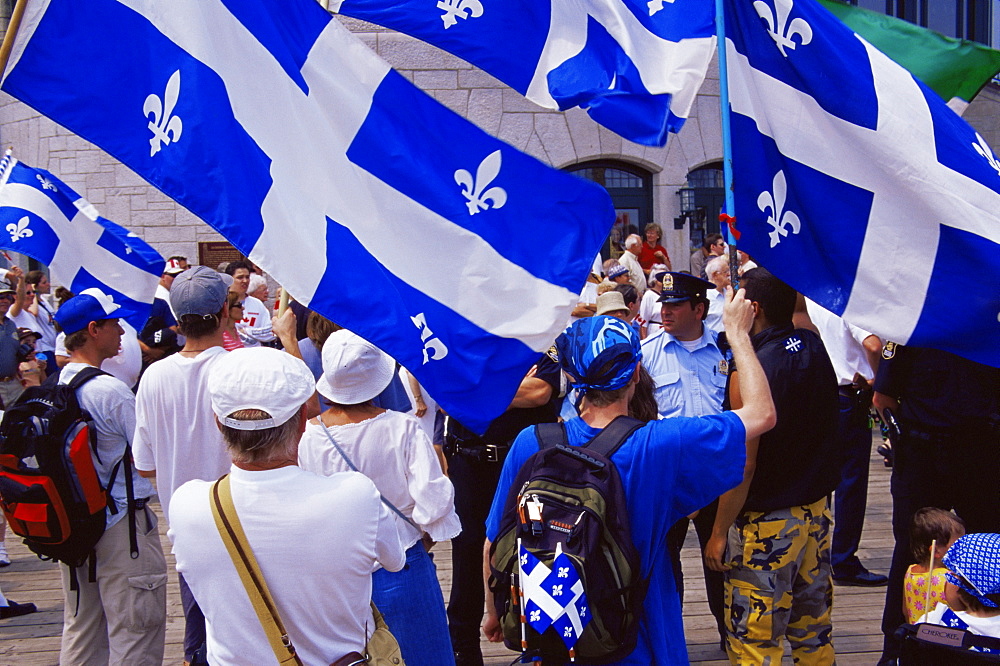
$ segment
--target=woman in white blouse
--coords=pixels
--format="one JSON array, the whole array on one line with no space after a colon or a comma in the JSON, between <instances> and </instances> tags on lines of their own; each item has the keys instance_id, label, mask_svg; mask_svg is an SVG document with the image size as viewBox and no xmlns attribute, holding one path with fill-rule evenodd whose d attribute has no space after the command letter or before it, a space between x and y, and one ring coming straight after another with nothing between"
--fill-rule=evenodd
<instances>
[{"instance_id":1,"label":"woman in white blouse","mask_svg":"<svg viewBox=\"0 0 1000 666\"><path fill-rule=\"evenodd\" d=\"M395 362L371 344L347 330L336 331L326 340L322 352L323 374L317 382L317 391L333 405L308 423L299 445L299 467L323 475L357 468L374 482L389 510L396 512L401 538L407 548L407 565L396 573L378 569L373 575L372 599L400 644L402 655L408 666L445 664L453 661L443 597L425 542L449 541L462 529L454 508L454 487L443 473L431 442L414 416L375 407L371 400L387 387L395 370Z\"/></svg>"}]
</instances>

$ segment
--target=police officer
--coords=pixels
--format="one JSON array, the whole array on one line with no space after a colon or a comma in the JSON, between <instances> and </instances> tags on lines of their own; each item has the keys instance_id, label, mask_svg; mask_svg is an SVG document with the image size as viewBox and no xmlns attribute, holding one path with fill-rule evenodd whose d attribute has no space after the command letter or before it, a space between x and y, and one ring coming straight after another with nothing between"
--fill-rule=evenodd
<instances>
[{"instance_id":1,"label":"police officer","mask_svg":"<svg viewBox=\"0 0 1000 666\"><path fill-rule=\"evenodd\" d=\"M522 381L508 409L494 420L482 436L478 436L450 416L446 417L444 438L449 476L455 488L455 508L462 525L462 533L452 540L452 586L447 612L452 644L455 651L456 666L482 666L483 660L480 645L480 629L483 617L485 598L483 582L483 545L486 537L485 524L507 452L512 441L522 429L540 423L557 421L561 381L561 374L553 347L534 367Z\"/></svg>"},{"instance_id":2,"label":"police officer","mask_svg":"<svg viewBox=\"0 0 1000 666\"><path fill-rule=\"evenodd\" d=\"M902 623L902 579L908 565L913 563L910 554L909 530L914 512L925 506L953 509L966 523L968 533L1000 531L1000 369L985 366L940 350L898 345L890 341L885 345L874 385L874 404L884 415L887 407L892 411L900 426L900 438L894 449L891 488L893 499L892 523L895 542L882 623L885 638L881 664L898 657L899 645L892 635Z\"/></svg>"},{"instance_id":3,"label":"police officer","mask_svg":"<svg viewBox=\"0 0 1000 666\"><path fill-rule=\"evenodd\" d=\"M642 341L642 363L652 377L658 410L661 417L712 415L722 412L728 368L728 351L719 339L719 334L703 324L709 310L708 290L716 290L713 283L685 273L665 272L661 278L661 328ZM724 586L722 573L705 568L704 573L709 606L716 620L720 641L724 641ZM680 554L690 521L684 517L669 530L668 539L676 584L683 601L684 591ZM694 522L702 547L710 537L715 517L716 502L698 512Z\"/></svg>"},{"instance_id":4,"label":"police officer","mask_svg":"<svg viewBox=\"0 0 1000 666\"><path fill-rule=\"evenodd\" d=\"M726 571L728 652L731 663L740 665L781 663L784 638L789 639L795 664L823 666L835 662L831 633L832 580L830 558L831 519L827 498L839 482L840 470L837 464L838 381L820 337L811 331L792 327L797 292L764 269L758 267L744 273L741 285L756 311L750 339L767 377L777 413L777 426L747 446L747 461L743 483L721 497L714 531L705 553L706 564L717 571ZM739 408L743 401L737 367L731 380L730 406Z\"/></svg>"}]
</instances>

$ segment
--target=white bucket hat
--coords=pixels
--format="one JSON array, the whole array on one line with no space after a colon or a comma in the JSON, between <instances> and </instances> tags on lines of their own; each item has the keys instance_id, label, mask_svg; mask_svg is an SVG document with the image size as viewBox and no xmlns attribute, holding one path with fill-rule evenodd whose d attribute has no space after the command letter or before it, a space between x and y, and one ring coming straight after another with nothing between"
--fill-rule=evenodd
<instances>
[{"instance_id":1,"label":"white bucket hat","mask_svg":"<svg viewBox=\"0 0 1000 666\"><path fill-rule=\"evenodd\" d=\"M349 331L342 329L331 334L324 344L322 351L322 361L323 373L316 384L316 390L327 399L338 404L351 405L363 403L374 398L387 388L395 371L395 361L376 347L359 336Z\"/></svg>"},{"instance_id":2,"label":"white bucket hat","mask_svg":"<svg viewBox=\"0 0 1000 666\"><path fill-rule=\"evenodd\" d=\"M223 355L211 369L208 379L208 389L213 410L223 425L240 430L257 430L280 426L293 417L312 395L314 390L313 375L302 360L286 352L264 347L253 347L234 350ZM230 417L235 412L247 409L256 409L267 413L271 417L261 420L238 420Z\"/></svg>"}]
</instances>

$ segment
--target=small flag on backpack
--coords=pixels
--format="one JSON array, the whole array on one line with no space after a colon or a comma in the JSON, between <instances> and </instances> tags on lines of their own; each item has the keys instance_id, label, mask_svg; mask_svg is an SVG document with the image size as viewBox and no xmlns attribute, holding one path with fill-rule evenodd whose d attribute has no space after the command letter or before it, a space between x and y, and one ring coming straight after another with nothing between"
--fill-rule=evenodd
<instances>
[{"instance_id":1,"label":"small flag on backpack","mask_svg":"<svg viewBox=\"0 0 1000 666\"><path fill-rule=\"evenodd\" d=\"M562 552L561 544L557 544L555 556L551 569L521 545L519 555L519 562L522 588L525 600L525 613L528 623L535 631L542 633L551 626L555 628L568 649L572 650L590 619L587 599L583 589L583 583L577 570L569 556Z\"/></svg>"}]
</instances>

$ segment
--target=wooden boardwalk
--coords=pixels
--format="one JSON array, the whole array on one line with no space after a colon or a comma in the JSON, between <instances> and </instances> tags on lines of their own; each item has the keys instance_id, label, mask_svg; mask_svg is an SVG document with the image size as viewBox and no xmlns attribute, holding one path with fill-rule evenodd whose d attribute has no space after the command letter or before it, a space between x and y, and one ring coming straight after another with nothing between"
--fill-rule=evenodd
<instances>
[{"instance_id":1,"label":"wooden boardwalk","mask_svg":"<svg viewBox=\"0 0 1000 666\"><path fill-rule=\"evenodd\" d=\"M18 538L8 535L7 546L14 564L0 571L0 581L4 594L19 602L34 602L40 611L24 617L0 621L0 666L47 666L57 664L62 620L62 597L57 566L39 560L24 547ZM880 622L885 588L836 587L834 606L834 639L840 665L874 665L881 650ZM683 562L687 587L684 620L689 655L693 664L720 665L729 663L718 647L718 639L705 597L697 543L692 530L689 534ZM887 470L878 456L872 455L867 518L859 556L875 572L887 573L893 543L890 524L891 508ZM183 614L165 527L161 520L161 534L170 569L165 664L180 664L182 660ZM433 551L446 597L451 579L449 548L444 544ZM483 643L488 666L508 665L516 655L501 646Z\"/></svg>"}]
</instances>

